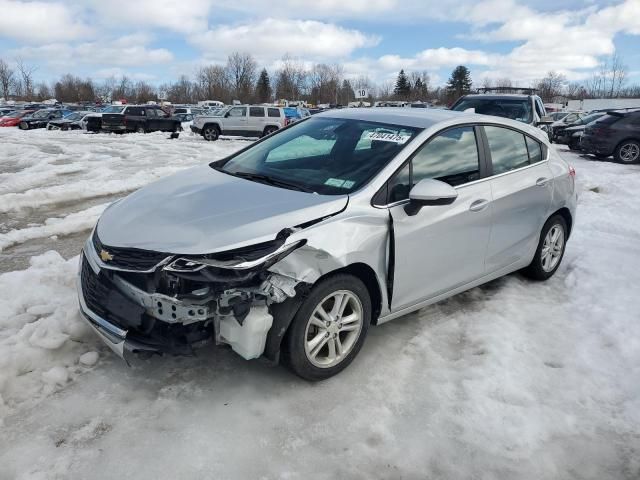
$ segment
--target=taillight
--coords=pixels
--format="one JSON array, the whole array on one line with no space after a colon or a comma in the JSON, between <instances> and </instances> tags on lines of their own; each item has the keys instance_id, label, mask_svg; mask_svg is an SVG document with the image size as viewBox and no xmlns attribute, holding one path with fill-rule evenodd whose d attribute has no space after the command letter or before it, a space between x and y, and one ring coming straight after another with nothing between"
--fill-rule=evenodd
<instances>
[{"instance_id":1,"label":"taillight","mask_svg":"<svg viewBox=\"0 0 640 480\"><path fill-rule=\"evenodd\" d=\"M290 122L289 118L286 118L285 116L284 125L285 127L288 126L288 125Z\"/></svg>"},{"instance_id":2,"label":"taillight","mask_svg":"<svg viewBox=\"0 0 640 480\"><path fill-rule=\"evenodd\" d=\"M573 166L569 166L569 175L573 178L575 178L576 174L576 171L574 167Z\"/></svg>"}]
</instances>

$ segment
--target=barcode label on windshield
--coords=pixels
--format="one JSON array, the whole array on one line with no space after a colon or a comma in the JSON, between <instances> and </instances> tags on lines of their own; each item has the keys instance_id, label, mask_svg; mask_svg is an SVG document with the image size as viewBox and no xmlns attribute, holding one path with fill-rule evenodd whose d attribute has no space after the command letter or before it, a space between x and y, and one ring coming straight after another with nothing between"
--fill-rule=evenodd
<instances>
[{"instance_id":1,"label":"barcode label on windshield","mask_svg":"<svg viewBox=\"0 0 640 480\"><path fill-rule=\"evenodd\" d=\"M409 140L410 136L390 133L381 132L377 132L369 132L367 136L368 139L382 141L391 142L399 144L404 144Z\"/></svg>"}]
</instances>

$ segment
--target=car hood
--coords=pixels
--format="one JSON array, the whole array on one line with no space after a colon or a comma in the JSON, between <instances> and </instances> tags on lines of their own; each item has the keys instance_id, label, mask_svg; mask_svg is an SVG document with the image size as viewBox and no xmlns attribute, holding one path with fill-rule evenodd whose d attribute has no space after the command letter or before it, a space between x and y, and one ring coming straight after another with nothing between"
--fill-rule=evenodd
<instances>
[{"instance_id":1,"label":"car hood","mask_svg":"<svg viewBox=\"0 0 640 480\"><path fill-rule=\"evenodd\" d=\"M199 254L212 253L241 247L274 239L277 233L284 229L340 212L348 204L348 196L330 196L289 190L258 183L219 172L206 165L186 170L143 188L113 204L104 212L97 225L98 236L103 244L114 247L135 248L181 254Z\"/></svg>"}]
</instances>

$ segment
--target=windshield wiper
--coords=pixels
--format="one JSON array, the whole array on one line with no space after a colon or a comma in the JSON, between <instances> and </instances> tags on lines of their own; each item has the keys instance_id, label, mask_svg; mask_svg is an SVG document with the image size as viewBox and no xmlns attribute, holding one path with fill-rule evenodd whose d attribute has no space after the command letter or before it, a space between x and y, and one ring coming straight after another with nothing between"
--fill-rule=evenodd
<instances>
[{"instance_id":1,"label":"windshield wiper","mask_svg":"<svg viewBox=\"0 0 640 480\"><path fill-rule=\"evenodd\" d=\"M295 190L301 191L309 193L315 193L314 190L304 186L289 182L262 174L247 172L229 172L224 170L220 170L222 171L238 177L274 186Z\"/></svg>"}]
</instances>

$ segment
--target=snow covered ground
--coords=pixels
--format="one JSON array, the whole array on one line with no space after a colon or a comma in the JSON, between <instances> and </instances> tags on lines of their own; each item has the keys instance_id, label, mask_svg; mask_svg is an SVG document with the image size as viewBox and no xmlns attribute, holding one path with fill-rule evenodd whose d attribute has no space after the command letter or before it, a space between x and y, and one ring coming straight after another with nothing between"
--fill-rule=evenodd
<instances>
[{"instance_id":1,"label":"snow covered ground","mask_svg":"<svg viewBox=\"0 0 640 480\"><path fill-rule=\"evenodd\" d=\"M559 148L577 169L580 191L579 215L560 271L547 283L532 283L515 274L371 330L361 354L341 375L320 384L307 384L282 369L245 361L228 350L205 350L196 358L152 358L128 368L99 342L78 317L74 287L77 252L94 220L109 201L153 180L185 167L219 158L247 144L242 139L211 143L186 135L173 142L161 134L117 136L2 129L0 137L0 266L6 273L0 275L0 479L192 479L396 478L411 479L639 479L640 475L640 219L637 200L640 187L640 167L593 161Z\"/></svg>"}]
</instances>

